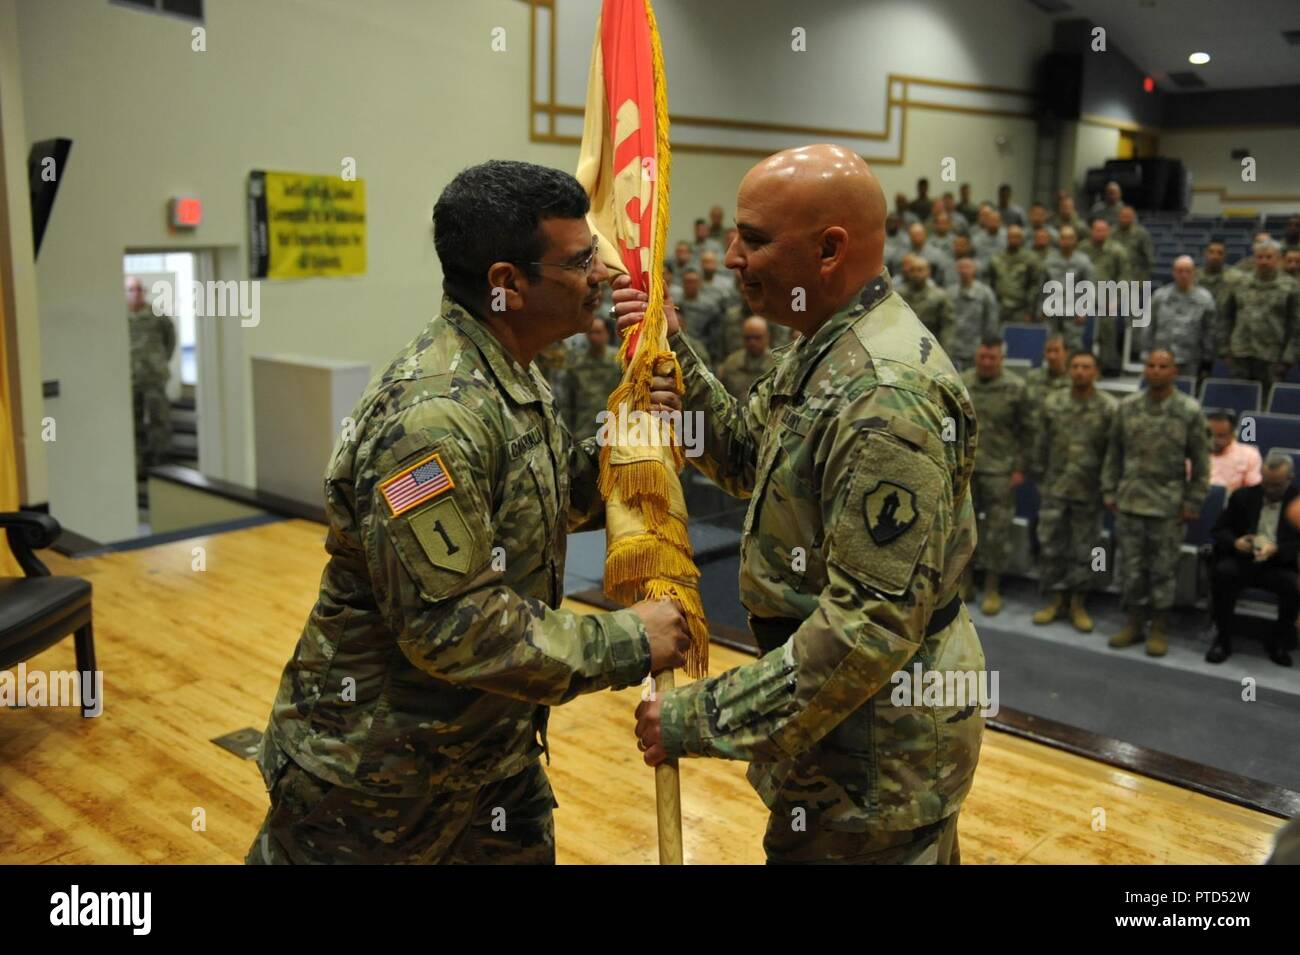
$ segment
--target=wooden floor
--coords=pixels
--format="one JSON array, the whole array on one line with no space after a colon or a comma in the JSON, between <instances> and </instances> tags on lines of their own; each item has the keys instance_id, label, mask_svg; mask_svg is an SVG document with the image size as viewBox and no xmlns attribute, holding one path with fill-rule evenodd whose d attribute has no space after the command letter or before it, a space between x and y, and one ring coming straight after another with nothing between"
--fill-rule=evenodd
<instances>
[{"instance_id":1,"label":"wooden floor","mask_svg":"<svg viewBox=\"0 0 1300 955\"><path fill-rule=\"evenodd\" d=\"M217 536L77 561L44 554L54 573L76 573L94 582L97 650L105 681L105 712L99 719L83 720L74 709L0 710L0 863L239 863L265 812L266 800L256 768L209 741L244 726L262 730L284 664L315 596L324 556L322 527L294 520ZM989 731L974 786L960 821L964 863L1251 863L1265 858L1280 820L1020 739ZM552 712L550 773L560 806L556 814L558 856L561 863L650 863L656 860L652 778L634 747L631 716L640 690L590 695ZM684 761L681 778L688 863L759 863L765 811L743 777L744 764L714 760ZM29 669L73 669L71 640L28 662ZM713 653L715 671L747 661L744 656L718 646ZM195 547L203 547L206 569L194 571ZM1097 810L1104 810L1105 830L1093 829ZM201 809L206 828L196 832L196 809Z\"/></svg>"}]
</instances>

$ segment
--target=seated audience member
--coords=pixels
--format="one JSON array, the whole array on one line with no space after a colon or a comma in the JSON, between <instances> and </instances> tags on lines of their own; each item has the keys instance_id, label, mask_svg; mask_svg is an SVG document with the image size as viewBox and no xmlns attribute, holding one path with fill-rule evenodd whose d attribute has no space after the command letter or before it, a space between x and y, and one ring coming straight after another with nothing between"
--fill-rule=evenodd
<instances>
[{"instance_id":1,"label":"seated audience member","mask_svg":"<svg viewBox=\"0 0 1300 955\"><path fill-rule=\"evenodd\" d=\"M1278 600L1277 620L1265 641L1271 661L1281 666L1292 666L1289 650L1295 646L1295 626L1300 597L1297 587L1297 558L1300 554L1300 533L1284 516L1298 492L1293 484L1293 460L1283 453L1270 453L1264 464L1261 484L1234 492L1213 527L1214 555L1211 578L1216 637L1205 660L1219 664L1231 654L1235 603L1241 589L1256 588L1272 592Z\"/></svg>"},{"instance_id":2,"label":"seated audience member","mask_svg":"<svg viewBox=\"0 0 1300 955\"><path fill-rule=\"evenodd\" d=\"M1226 410L1218 410L1206 414L1210 435L1211 452L1210 457L1210 484L1223 486L1229 495L1242 487L1258 485L1261 481L1261 454L1255 446L1238 442L1235 437L1237 420L1233 412Z\"/></svg>"}]
</instances>

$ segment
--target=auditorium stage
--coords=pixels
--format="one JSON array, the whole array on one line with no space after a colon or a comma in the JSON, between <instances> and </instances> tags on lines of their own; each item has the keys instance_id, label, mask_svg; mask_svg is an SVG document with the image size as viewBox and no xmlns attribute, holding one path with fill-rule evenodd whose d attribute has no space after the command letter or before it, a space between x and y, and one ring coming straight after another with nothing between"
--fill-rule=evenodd
<instances>
[{"instance_id":1,"label":"auditorium stage","mask_svg":"<svg viewBox=\"0 0 1300 955\"><path fill-rule=\"evenodd\" d=\"M29 708L0 714L0 863L239 863L267 807L256 766L210 741L242 728L263 729L279 676L318 589L325 529L309 521L287 520L206 537L76 560L41 552L52 572L82 575L94 583L96 647L105 682L105 714L84 721L74 709ZM1006 733L990 730L960 825L964 863L1252 863L1264 860L1281 819ZM640 690L586 696L552 713L550 734L560 863L650 863L656 860L652 776L634 747L632 715ZM686 856L689 863L759 863L765 812L743 778L744 764L710 760L683 763L682 784ZM71 669L75 663L69 640L27 662L28 669ZM748 661L746 655L719 645L712 653L715 672ZM195 547L203 547L206 570L194 571ZM1105 829L1094 828L1098 809L1104 810ZM205 829L194 829L201 809Z\"/></svg>"}]
</instances>

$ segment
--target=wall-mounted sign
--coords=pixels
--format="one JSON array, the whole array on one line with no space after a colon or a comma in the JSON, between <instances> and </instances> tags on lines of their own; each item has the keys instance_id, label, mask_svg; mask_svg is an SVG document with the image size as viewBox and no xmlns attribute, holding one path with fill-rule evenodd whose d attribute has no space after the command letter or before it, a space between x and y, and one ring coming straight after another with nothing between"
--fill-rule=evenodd
<instances>
[{"instance_id":1,"label":"wall-mounted sign","mask_svg":"<svg viewBox=\"0 0 1300 955\"><path fill-rule=\"evenodd\" d=\"M195 229L201 224L203 208L201 200L195 197L177 197L170 200L169 205L169 219L172 229Z\"/></svg>"},{"instance_id":2,"label":"wall-mounted sign","mask_svg":"<svg viewBox=\"0 0 1300 955\"><path fill-rule=\"evenodd\" d=\"M333 176L254 170L249 174L248 187L250 238L250 274L252 278L290 279L307 277L364 274L366 266L366 216L364 180L348 180Z\"/></svg>"}]
</instances>

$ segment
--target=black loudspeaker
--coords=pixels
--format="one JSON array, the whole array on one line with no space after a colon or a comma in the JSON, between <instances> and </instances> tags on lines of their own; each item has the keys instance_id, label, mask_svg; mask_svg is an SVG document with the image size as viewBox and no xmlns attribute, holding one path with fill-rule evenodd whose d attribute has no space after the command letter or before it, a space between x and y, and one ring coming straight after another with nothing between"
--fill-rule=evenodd
<instances>
[{"instance_id":1,"label":"black loudspeaker","mask_svg":"<svg viewBox=\"0 0 1300 955\"><path fill-rule=\"evenodd\" d=\"M1183 210L1185 195L1185 169L1179 159L1153 158L1108 161L1104 166L1105 181L1114 180L1120 184L1125 200L1140 210Z\"/></svg>"},{"instance_id":2,"label":"black loudspeaker","mask_svg":"<svg viewBox=\"0 0 1300 955\"><path fill-rule=\"evenodd\" d=\"M71 139L60 138L36 142L31 148L28 159L29 187L33 233L34 257L38 255L58 188L66 171L67 161L72 143Z\"/></svg>"},{"instance_id":3,"label":"black loudspeaker","mask_svg":"<svg viewBox=\"0 0 1300 955\"><path fill-rule=\"evenodd\" d=\"M1039 63L1037 102L1040 117L1062 120L1076 120L1080 117L1083 65L1082 53L1074 52L1050 52Z\"/></svg>"}]
</instances>

